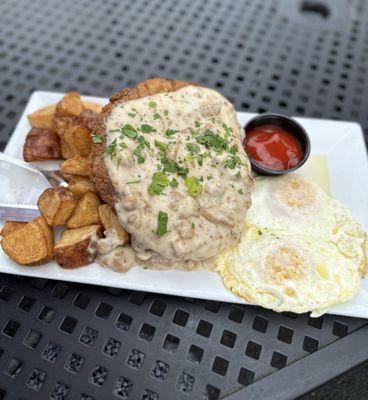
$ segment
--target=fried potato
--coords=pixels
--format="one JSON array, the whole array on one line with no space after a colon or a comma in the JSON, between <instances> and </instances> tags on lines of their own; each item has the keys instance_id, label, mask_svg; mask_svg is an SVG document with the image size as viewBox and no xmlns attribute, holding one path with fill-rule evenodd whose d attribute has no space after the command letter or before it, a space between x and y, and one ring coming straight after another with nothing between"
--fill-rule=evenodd
<instances>
[{"instance_id":1,"label":"fried potato","mask_svg":"<svg viewBox=\"0 0 368 400\"><path fill-rule=\"evenodd\" d=\"M74 176L70 179L68 186L69 190L73 192L75 196L80 197L89 191L96 192L95 188L93 184L89 179L90 178Z\"/></svg>"},{"instance_id":2,"label":"fried potato","mask_svg":"<svg viewBox=\"0 0 368 400\"><path fill-rule=\"evenodd\" d=\"M56 133L60 136L72 126L75 124L76 117L62 117L54 116L52 120L51 127Z\"/></svg>"},{"instance_id":3,"label":"fried potato","mask_svg":"<svg viewBox=\"0 0 368 400\"><path fill-rule=\"evenodd\" d=\"M23 156L24 160L29 162L33 161L54 160L61 159L61 151L60 140L57 134L53 131L49 129L41 128L32 128L27 135L23 148Z\"/></svg>"},{"instance_id":4,"label":"fried potato","mask_svg":"<svg viewBox=\"0 0 368 400\"><path fill-rule=\"evenodd\" d=\"M103 107L102 105L94 102L88 101L82 101L84 108L92 111L97 114L99 114L101 111Z\"/></svg>"},{"instance_id":5,"label":"fried potato","mask_svg":"<svg viewBox=\"0 0 368 400\"><path fill-rule=\"evenodd\" d=\"M64 135L75 123L75 117L54 117L52 121L52 127L56 133L57 133L60 139L61 152L62 158L67 159L72 158L73 154L67 143L66 143L64 139Z\"/></svg>"},{"instance_id":6,"label":"fried potato","mask_svg":"<svg viewBox=\"0 0 368 400\"><path fill-rule=\"evenodd\" d=\"M88 158L80 156L75 156L75 157L68 159L61 164L61 166L60 170L62 174L82 176L89 176L90 170L89 162Z\"/></svg>"},{"instance_id":7,"label":"fried potato","mask_svg":"<svg viewBox=\"0 0 368 400\"><path fill-rule=\"evenodd\" d=\"M91 130L93 129L94 124L97 117L97 114L91 110L87 109L85 109L76 119L76 124L86 127Z\"/></svg>"},{"instance_id":8,"label":"fried potato","mask_svg":"<svg viewBox=\"0 0 368 400\"><path fill-rule=\"evenodd\" d=\"M21 265L39 265L53 258L54 250L54 238L52 228L49 227L43 217L38 217L30 222L25 224L23 227L14 231L5 237L1 242L2 249L12 260Z\"/></svg>"},{"instance_id":9,"label":"fried potato","mask_svg":"<svg viewBox=\"0 0 368 400\"><path fill-rule=\"evenodd\" d=\"M99 216L105 231L107 230L114 231L116 237L124 243L128 243L130 239L130 236L126 230L122 226L119 222L118 218L116 214L111 207L107 204L103 204L98 207Z\"/></svg>"},{"instance_id":10,"label":"fried potato","mask_svg":"<svg viewBox=\"0 0 368 400\"><path fill-rule=\"evenodd\" d=\"M72 157L77 156L88 156L90 152L91 148L91 143L90 130L86 127L79 125L74 125L65 132L62 136L62 143L65 144L72 155Z\"/></svg>"},{"instance_id":11,"label":"fried potato","mask_svg":"<svg viewBox=\"0 0 368 400\"><path fill-rule=\"evenodd\" d=\"M39 210L49 226L53 226L64 225L70 216L77 204L77 199L73 193L69 189L62 187L57 188L49 188L44 191L40 196L37 203Z\"/></svg>"},{"instance_id":12,"label":"fried potato","mask_svg":"<svg viewBox=\"0 0 368 400\"><path fill-rule=\"evenodd\" d=\"M5 237L26 225L26 222L7 221L4 225L1 231L0 230L0 235L3 237Z\"/></svg>"},{"instance_id":13,"label":"fried potato","mask_svg":"<svg viewBox=\"0 0 368 400\"><path fill-rule=\"evenodd\" d=\"M55 113L55 117L77 117L84 109L83 103L82 103L80 95L78 92L69 92L57 103Z\"/></svg>"},{"instance_id":14,"label":"fried potato","mask_svg":"<svg viewBox=\"0 0 368 400\"><path fill-rule=\"evenodd\" d=\"M93 192L88 192L82 196L70 217L67 222L67 228L78 228L84 226L95 224L100 224L100 219L98 211L98 207L101 203L99 197Z\"/></svg>"},{"instance_id":15,"label":"fried potato","mask_svg":"<svg viewBox=\"0 0 368 400\"><path fill-rule=\"evenodd\" d=\"M74 229L66 230L62 232L60 240L54 249L56 262L64 268L68 268L71 269L86 265L94 261L97 253L98 238L101 234L101 229L100 225L90 225Z\"/></svg>"},{"instance_id":16,"label":"fried potato","mask_svg":"<svg viewBox=\"0 0 368 400\"><path fill-rule=\"evenodd\" d=\"M27 116L28 120L32 127L39 128L46 128L51 129L52 127L52 121L56 108L56 104L52 104L52 105L47 106L37 110Z\"/></svg>"}]
</instances>

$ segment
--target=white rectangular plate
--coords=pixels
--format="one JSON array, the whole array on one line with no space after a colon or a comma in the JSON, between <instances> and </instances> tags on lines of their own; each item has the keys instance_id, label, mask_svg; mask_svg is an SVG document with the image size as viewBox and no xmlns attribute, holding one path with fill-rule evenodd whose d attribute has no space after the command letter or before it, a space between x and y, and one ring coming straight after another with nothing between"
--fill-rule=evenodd
<instances>
[{"instance_id":1,"label":"white rectangular plate","mask_svg":"<svg viewBox=\"0 0 368 400\"><path fill-rule=\"evenodd\" d=\"M189 272L174 270L152 270L135 267L125 274L103 268L95 263L78 269L70 270L63 269L53 262L42 266L30 267L22 267L12 262L0 249L0 272L5 273L107 286L213 300L237 303L245 303L242 299L238 298L224 287L220 278L215 272L200 270ZM312 154L325 156L328 164L331 194L349 208L355 218L363 225L364 229L368 230L368 161L361 127L357 123L317 119L297 118L309 133L312 146ZM26 115L42 107L59 101L64 94L38 91L33 93L15 130L6 148L5 153L21 159L24 140L30 128ZM354 299L347 303L331 308L328 313L368 318L368 281L363 279L359 293ZM237 116L242 127L254 114L240 112ZM85 96L84 99L97 102L103 104L107 104L107 99ZM47 167L51 167L58 163L46 162Z\"/></svg>"}]
</instances>

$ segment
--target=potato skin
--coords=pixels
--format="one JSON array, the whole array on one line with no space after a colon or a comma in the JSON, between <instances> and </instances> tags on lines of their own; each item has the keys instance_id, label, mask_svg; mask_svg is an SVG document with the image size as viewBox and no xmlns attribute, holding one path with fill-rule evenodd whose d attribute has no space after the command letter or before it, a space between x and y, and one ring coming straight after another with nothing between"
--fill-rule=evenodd
<instances>
[{"instance_id":1,"label":"potato skin","mask_svg":"<svg viewBox=\"0 0 368 400\"><path fill-rule=\"evenodd\" d=\"M1 231L0 230L0 235L3 237L5 237L26 225L26 222L8 221L6 221Z\"/></svg>"},{"instance_id":2,"label":"potato skin","mask_svg":"<svg viewBox=\"0 0 368 400\"><path fill-rule=\"evenodd\" d=\"M24 160L29 162L36 161L53 160L57 160L61 159L61 149L60 140L57 134L53 131L49 129L41 128L31 128L26 138L23 149L23 156Z\"/></svg>"},{"instance_id":3,"label":"potato skin","mask_svg":"<svg viewBox=\"0 0 368 400\"><path fill-rule=\"evenodd\" d=\"M76 119L76 124L83 126L89 129L90 130L92 130L96 119L97 118L97 114L93 111L89 109L85 109Z\"/></svg>"},{"instance_id":4,"label":"potato skin","mask_svg":"<svg viewBox=\"0 0 368 400\"><path fill-rule=\"evenodd\" d=\"M96 252L92 252L88 250L91 240L89 237L72 245L66 246L55 247L55 259L58 264L63 268L72 269L87 265L93 262L96 256ZM97 251L97 244L96 249Z\"/></svg>"},{"instance_id":5,"label":"potato skin","mask_svg":"<svg viewBox=\"0 0 368 400\"><path fill-rule=\"evenodd\" d=\"M97 117L96 122L94 126L93 131L104 138L102 143L93 143L90 155L91 173L91 179L102 199L111 206L114 207L116 194L113 186L109 178L104 164L103 157L106 145L105 138L105 121L115 105L155 94L175 91L185 86L192 84L188 82L175 80L171 80L159 78L152 78L144 81L133 88L126 88L110 97L108 105L104 106L101 112Z\"/></svg>"},{"instance_id":6,"label":"potato skin","mask_svg":"<svg viewBox=\"0 0 368 400\"><path fill-rule=\"evenodd\" d=\"M52 259L54 254L54 237L52 229L47 225L45 220L42 216L37 218L11 233L2 239L1 244L3 250L12 260L21 265L39 265Z\"/></svg>"},{"instance_id":7,"label":"potato skin","mask_svg":"<svg viewBox=\"0 0 368 400\"><path fill-rule=\"evenodd\" d=\"M40 196L37 203L39 210L49 226L53 226L64 225L72 213L77 204L77 200L73 193L69 189L62 187L57 188L49 188L44 191Z\"/></svg>"},{"instance_id":8,"label":"potato skin","mask_svg":"<svg viewBox=\"0 0 368 400\"><path fill-rule=\"evenodd\" d=\"M88 158L80 156L76 156L74 157L69 159L65 161L61 164L60 170L62 174L70 175L74 175L88 177L90 173L90 168Z\"/></svg>"},{"instance_id":9,"label":"potato skin","mask_svg":"<svg viewBox=\"0 0 368 400\"><path fill-rule=\"evenodd\" d=\"M101 227L97 225L87 226L88 227L74 229L65 231L62 234L60 242L55 247L55 260L62 268L73 269L92 263L97 255L97 240L100 235L101 237ZM71 243L63 243L63 238L66 234L71 233L78 235L81 231L81 238ZM82 233L89 229L90 231L87 237L83 237Z\"/></svg>"},{"instance_id":10,"label":"potato skin","mask_svg":"<svg viewBox=\"0 0 368 400\"><path fill-rule=\"evenodd\" d=\"M101 104L90 101L82 101L84 108L88 110L93 111L95 114L99 114L101 111L103 107Z\"/></svg>"}]
</instances>

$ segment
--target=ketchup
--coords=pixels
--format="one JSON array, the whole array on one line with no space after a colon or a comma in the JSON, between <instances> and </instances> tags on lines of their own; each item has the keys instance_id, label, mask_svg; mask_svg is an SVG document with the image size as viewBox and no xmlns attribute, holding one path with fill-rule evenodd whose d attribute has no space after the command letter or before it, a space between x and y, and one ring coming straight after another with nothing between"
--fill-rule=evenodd
<instances>
[{"instance_id":1,"label":"ketchup","mask_svg":"<svg viewBox=\"0 0 368 400\"><path fill-rule=\"evenodd\" d=\"M262 125L246 133L246 137L244 141L244 146L249 156L259 164L267 168L278 170L286 170L298 165L302 158L303 154L300 142L291 134L278 126L272 125Z\"/></svg>"}]
</instances>

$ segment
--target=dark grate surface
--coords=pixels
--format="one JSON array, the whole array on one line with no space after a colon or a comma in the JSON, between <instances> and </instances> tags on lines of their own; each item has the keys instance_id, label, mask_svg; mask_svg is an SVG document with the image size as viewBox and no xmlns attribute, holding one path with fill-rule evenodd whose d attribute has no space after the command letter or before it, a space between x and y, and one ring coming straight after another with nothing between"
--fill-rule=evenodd
<instances>
[{"instance_id":1,"label":"dark grate surface","mask_svg":"<svg viewBox=\"0 0 368 400\"><path fill-rule=\"evenodd\" d=\"M4 147L31 92L37 89L60 91L75 89L85 94L105 96L154 75L197 81L222 91L239 109L258 112L269 110L284 113L359 121L368 131L368 87L365 83L368 67L368 8L365 0L357 1L320 0L315 2L289 1L134 1L2 1L0 8L0 150ZM328 316L311 320L307 316L279 315L263 309L87 286L24 279L2 275L0 287L0 399L146 399L219 399L279 370L363 326L364 320ZM317 7L320 14L310 11L310 3L324 3L327 7Z\"/></svg>"},{"instance_id":2,"label":"dark grate surface","mask_svg":"<svg viewBox=\"0 0 368 400\"><path fill-rule=\"evenodd\" d=\"M88 395L97 400L102 398L155 399L187 399L189 393L192 399L218 399L242 388L345 336L363 325L364 320L327 316L312 320L307 316L281 315L259 308L148 294L35 279L17 278L3 275L0 293L1 320L0 349L0 388L9 392L11 399L38 399L43 398L78 399ZM108 315L99 315L101 307L110 309Z\"/></svg>"}]
</instances>

